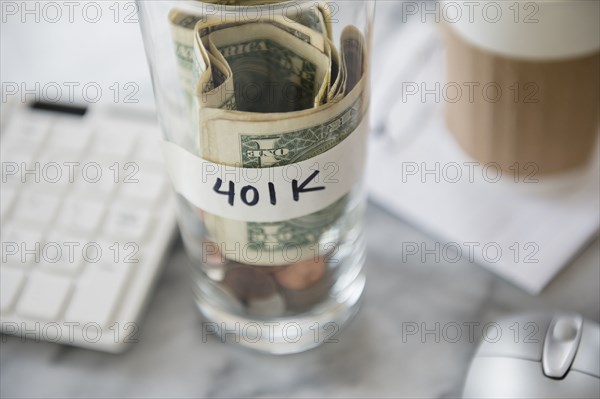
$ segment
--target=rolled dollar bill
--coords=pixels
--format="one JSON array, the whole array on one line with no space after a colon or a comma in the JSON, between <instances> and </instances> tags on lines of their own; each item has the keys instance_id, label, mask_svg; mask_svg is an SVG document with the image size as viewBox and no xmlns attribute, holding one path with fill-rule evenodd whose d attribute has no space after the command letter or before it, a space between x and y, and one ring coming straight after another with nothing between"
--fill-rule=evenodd
<instances>
[{"instance_id":1,"label":"rolled dollar bill","mask_svg":"<svg viewBox=\"0 0 600 399\"><path fill-rule=\"evenodd\" d=\"M267 22L284 29L296 31L293 34L304 35L309 34L312 39L324 42L323 37L331 39L331 14L329 7L324 3L317 1L315 6L301 12L268 15L252 20L239 20L235 14L224 13L218 17L209 13L195 13L178 9L172 9L169 14L169 19L177 61L181 86L189 104L192 104L193 89L194 37L194 28L198 22L202 22L209 26L221 25L225 28L230 24L241 24L259 22ZM247 7L279 3L282 1L241 1L237 0L227 1L223 0L219 1L204 1L218 5L243 5ZM314 43L315 47L321 48L324 44Z\"/></svg>"},{"instance_id":2,"label":"rolled dollar bill","mask_svg":"<svg viewBox=\"0 0 600 399\"><path fill-rule=\"evenodd\" d=\"M323 51L287 32L273 25L264 23L251 23L219 30L203 35L204 29L199 29L195 41L198 56L207 53L227 64L235 85L234 93L223 86L220 95L222 103L226 103L235 94L236 110L255 113L283 113L312 108L324 102L330 85L331 71L329 58ZM196 91L196 95L202 97L206 90L201 84ZM200 98L200 106L206 108L215 108L203 103L205 98ZM205 64L207 60L200 60L200 64Z\"/></svg>"}]
</instances>

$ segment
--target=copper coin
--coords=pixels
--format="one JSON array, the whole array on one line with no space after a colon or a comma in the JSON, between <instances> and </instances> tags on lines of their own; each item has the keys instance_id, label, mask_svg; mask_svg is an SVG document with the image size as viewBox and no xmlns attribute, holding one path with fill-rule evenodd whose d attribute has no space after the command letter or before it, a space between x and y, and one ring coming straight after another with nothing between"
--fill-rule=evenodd
<instances>
[{"instance_id":1,"label":"copper coin","mask_svg":"<svg viewBox=\"0 0 600 399\"><path fill-rule=\"evenodd\" d=\"M292 264L274 273L275 278L282 287L293 290L301 290L309 288L321 279L325 273L326 269L326 261L324 257L320 257L316 259L312 258Z\"/></svg>"},{"instance_id":2,"label":"copper coin","mask_svg":"<svg viewBox=\"0 0 600 399\"><path fill-rule=\"evenodd\" d=\"M309 288L304 290L298 290L282 289L282 293L285 299L288 311L299 313L303 313L311 310L315 306L323 302L328 297L331 284L330 279L326 277Z\"/></svg>"},{"instance_id":3,"label":"copper coin","mask_svg":"<svg viewBox=\"0 0 600 399\"><path fill-rule=\"evenodd\" d=\"M264 298L272 295L277 292L277 287L275 281L268 273L261 271L255 268L239 264L227 270L223 283L227 286L234 292L239 299L246 301L256 298Z\"/></svg>"}]
</instances>

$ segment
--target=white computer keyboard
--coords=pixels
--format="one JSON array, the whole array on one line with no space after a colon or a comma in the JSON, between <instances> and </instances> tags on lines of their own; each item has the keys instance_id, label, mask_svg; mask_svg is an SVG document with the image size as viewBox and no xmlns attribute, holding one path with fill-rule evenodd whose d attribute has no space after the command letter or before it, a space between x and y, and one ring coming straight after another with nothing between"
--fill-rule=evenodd
<instances>
[{"instance_id":1,"label":"white computer keyboard","mask_svg":"<svg viewBox=\"0 0 600 399\"><path fill-rule=\"evenodd\" d=\"M159 145L160 131L155 119L99 106L58 108L52 105L37 103L36 107L19 105L10 110L7 123L3 112L0 154L2 167L1 208L0 324L2 333L20 335L25 339L57 342L109 352L120 352L139 339L139 321L141 311L168 251L176 230L174 200L162 165Z\"/></svg>"}]
</instances>

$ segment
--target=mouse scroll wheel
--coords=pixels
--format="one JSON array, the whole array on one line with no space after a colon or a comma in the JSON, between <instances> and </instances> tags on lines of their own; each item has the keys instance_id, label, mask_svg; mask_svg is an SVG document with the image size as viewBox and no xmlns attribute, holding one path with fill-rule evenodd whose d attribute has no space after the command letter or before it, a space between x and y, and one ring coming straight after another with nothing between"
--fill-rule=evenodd
<instances>
[{"instance_id":1,"label":"mouse scroll wheel","mask_svg":"<svg viewBox=\"0 0 600 399\"><path fill-rule=\"evenodd\" d=\"M583 318L579 315L558 315L553 318L546 335L543 348L542 359L543 372L547 377L562 379L567 373L574 359L581 337L583 325Z\"/></svg>"}]
</instances>

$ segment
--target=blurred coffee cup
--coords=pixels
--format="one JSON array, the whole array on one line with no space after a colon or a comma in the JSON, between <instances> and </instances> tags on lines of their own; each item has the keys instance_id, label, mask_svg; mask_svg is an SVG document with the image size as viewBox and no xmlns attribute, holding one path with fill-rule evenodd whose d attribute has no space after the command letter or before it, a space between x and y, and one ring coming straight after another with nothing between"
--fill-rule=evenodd
<instances>
[{"instance_id":1,"label":"blurred coffee cup","mask_svg":"<svg viewBox=\"0 0 600 399\"><path fill-rule=\"evenodd\" d=\"M587 164L593 154L598 137L600 98L600 0L496 1L452 1L444 0L441 7L446 7L444 29L447 48L448 79L447 92L452 92L452 86L460 96L446 95L446 118L448 127L460 145L471 156L482 163L497 163L505 170L529 172L552 173L576 169Z\"/></svg>"}]
</instances>

